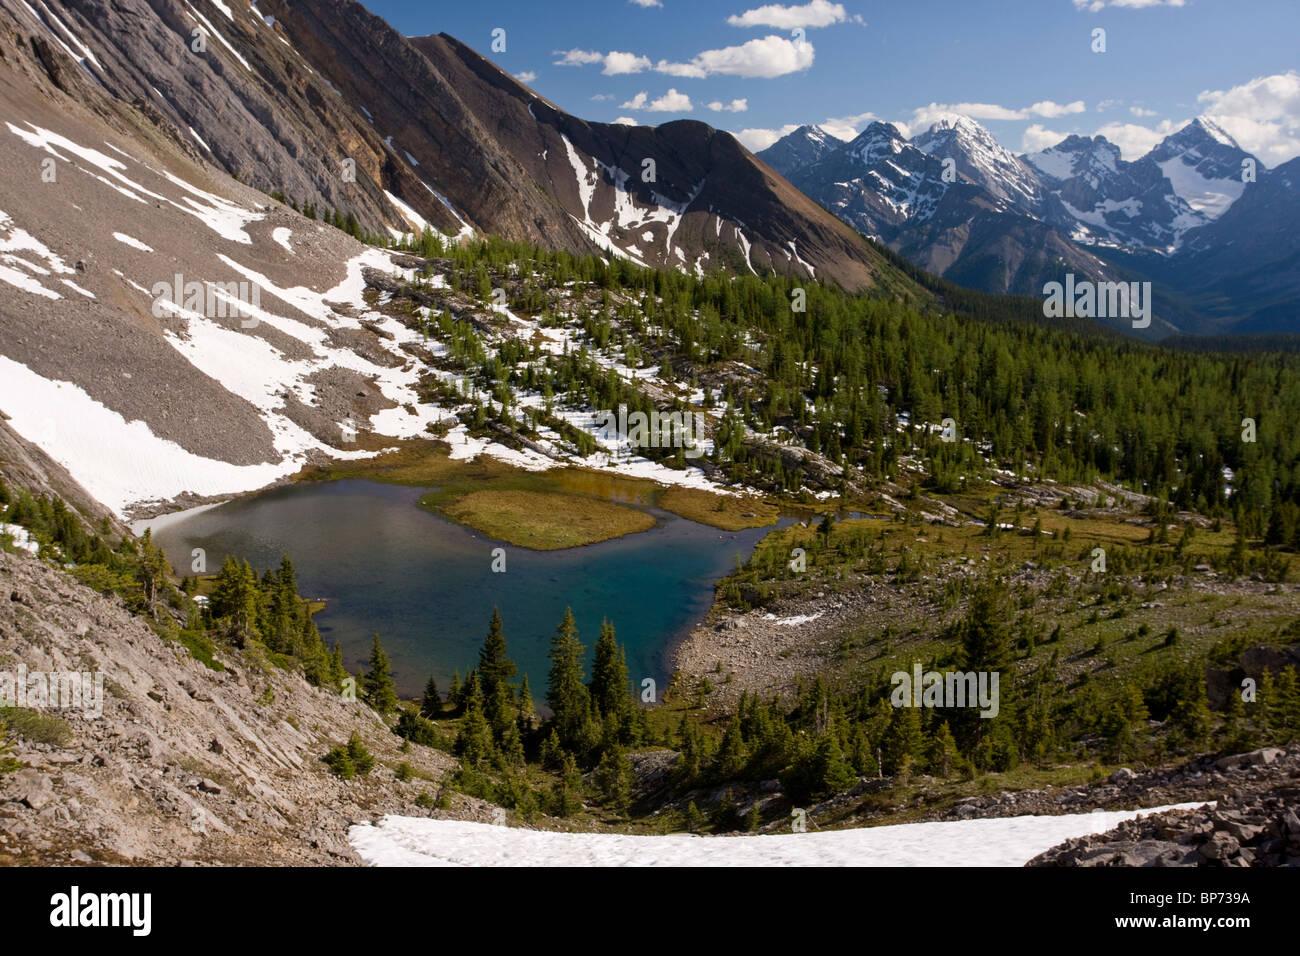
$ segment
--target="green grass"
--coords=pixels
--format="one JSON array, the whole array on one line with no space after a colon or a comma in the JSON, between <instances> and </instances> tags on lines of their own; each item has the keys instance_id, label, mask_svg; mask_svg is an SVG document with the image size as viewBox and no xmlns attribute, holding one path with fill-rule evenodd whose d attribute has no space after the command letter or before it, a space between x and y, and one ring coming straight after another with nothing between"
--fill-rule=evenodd
<instances>
[{"instance_id":1,"label":"green grass","mask_svg":"<svg viewBox=\"0 0 1300 956\"><path fill-rule=\"evenodd\" d=\"M71 727L63 718L28 708L14 707L0 708L0 724L6 724L10 735L20 736L32 743L38 743L62 748L71 742L73 735Z\"/></svg>"},{"instance_id":2,"label":"green grass","mask_svg":"<svg viewBox=\"0 0 1300 956\"><path fill-rule=\"evenodd\" d=\"M774 525L779 515L779 509L769 502L749 496L720 495L706 490L672 486L658 494L656 503L660 508L692 521L727 531L736 531Z\"/></svg>"},{"instance_id":3,"label":"green grass","mask_svg":"<svg viewBox=\"0 0 1300 956\"><path fill-rule=\"evenodd\" d=\"M536 550L554 550L594 543L646 530L654 526L654 518L644 512L598 499L573 494L521 491L489 490L471 492L438 509L453 519L499 540ZM428 495L420 503L427 506Z\"/></svg>"},{"instance_id":4,"label":"green grass","mask_svg":"<svg viewBox=\"0 0 1300 956\"><path fill-rule=\"evenodd\" d=\"M223 672L227 669L215 656L215 646L204 632L182 629L176 636L176 640L189 651L192 657L200 662L210 670L217 672Z\"/></svg>"}]
</instances>

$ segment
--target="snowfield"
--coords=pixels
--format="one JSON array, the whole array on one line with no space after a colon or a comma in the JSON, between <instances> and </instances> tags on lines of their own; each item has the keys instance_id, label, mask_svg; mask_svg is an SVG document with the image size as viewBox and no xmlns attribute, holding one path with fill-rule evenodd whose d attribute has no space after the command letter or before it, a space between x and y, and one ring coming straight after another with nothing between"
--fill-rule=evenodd
<instances>
[{"instance_id":1,"label":"snowfield","mask_svg":"<svg viewBox=\"0 0 1300 956\"><path fill-rule=\"evenodd\" d=\"M355 825L348 834L352 846L367 863L377 866L935 866L939 867L1022 866L1035 856L1068 839L1106 831L1126 820L1171 809L1193 809L1204 804L1187 803L1134 811L1099 811L1083 814L919 823L794 834L706 837L684 834L641 836L614 834L579 834L532 830L478 823L386 815L378 825Z\"/></svg>"}]
</instances>

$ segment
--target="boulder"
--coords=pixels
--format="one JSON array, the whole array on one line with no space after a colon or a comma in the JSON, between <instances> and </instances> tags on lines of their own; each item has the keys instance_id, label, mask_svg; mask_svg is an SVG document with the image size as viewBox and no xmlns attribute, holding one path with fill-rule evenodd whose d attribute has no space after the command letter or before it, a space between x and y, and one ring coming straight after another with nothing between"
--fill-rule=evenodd
<instances>
[{"instance_id":1,"label":"boulder","mask_svg":"<svg viewBox=\"0 0 1300 956\"><path fill-rule=\"evenodd\" d=\"M12 774L6 787L8 800L22 803L36 811L40 811L54 799L53 785L48 775L33 769L23 769Z\"/></svg>"}]
</instances>

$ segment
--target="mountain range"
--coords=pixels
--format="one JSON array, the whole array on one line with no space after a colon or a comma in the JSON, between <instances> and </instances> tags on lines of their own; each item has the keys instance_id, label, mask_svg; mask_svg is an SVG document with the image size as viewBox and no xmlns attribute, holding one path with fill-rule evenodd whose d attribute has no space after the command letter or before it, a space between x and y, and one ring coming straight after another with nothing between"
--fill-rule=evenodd
<instances>
[{"instance_id":1,"label":"mountain range","mask_svg":"<svg viewBox=\"0 0 1300 956\"><path fill-rule=\"evenodd\" d=\"M987 129L966 116L952 116L908 139L892 124L874 121L848 143L817 126L803 125L757 155L837 216L926 269L962 285L991 292L1038 295L1044 284L1069 273L1099 281L1154 281L1158 315L1149 334L1295 331L1300 301L1300 264L1296 257L1299 158L1269 170L1208 118L1194 119L1137 160L1125 162L1118 147L1103 137L1069 136L1054 147L1019 156L1002 147Z\"/></svg>"},{"instance_id":2,"label":"mountain range","mask_svg":"<svg viewBox=\"0 0 1300 956\"><path fill-rule=\"evenodd\" d=\"M576 251L603 251L641 264L700 272L720 268L781 271L829 279L849 289L868 288L884 264L879 252L768 169L732 137L693 120L643 127L586 122L564 112L464 44L446 35L406 38L353 0L229 0L2 0L14 34L31 36L43 67L65 93L86 101L88 85L97 86L174 133L188 152L263 192L282 194L300 204L352 213L366 230L395 234L421 230L425 223L446 234L474 232ZM68 54L81 68L62 66L60 54Z\"/></svg>"}]
</instances>

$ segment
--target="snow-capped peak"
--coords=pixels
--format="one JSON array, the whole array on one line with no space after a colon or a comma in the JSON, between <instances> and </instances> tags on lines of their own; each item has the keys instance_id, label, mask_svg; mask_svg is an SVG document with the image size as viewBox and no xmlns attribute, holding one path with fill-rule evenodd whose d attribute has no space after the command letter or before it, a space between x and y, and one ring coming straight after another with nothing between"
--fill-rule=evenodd
<instances>
[{"instance_id":1,"label":"snow-capped peak","mask_svg":"<svg viewBox=\"0 0 1300 956\"><path fill-rule=\"evenodd\" d=\"M1235 149L1241 148L1232 136L1207 117L1201 116L1194 119L1190 125L1198 127L1220 144Z\"/></svg>"},{"instance_id":2,"label":"snow-capped peak","mask_svg":"<svg viewBox=\"0 0 1300 956\"><path fill-rule=\"evenodd\" d=\"M942 159L953 158L957 168L965 177L982 186L997 198L1022 207L1035 205L1039 198L1039 185L1033 170L998 142L991 132L970 117L952 113L934 123L928 130L912 138L911 145Z\"/></svg>"},{"instance_id":3,"label":"snow-capped peak","mask_svg":"<svg viewBox=\"0 0 1300 956\"><path fill-rule=\"evenodd\" d=\"M907 144L897 127L889 123L876 121L869 124L847 147L847 152L863 165L870 165L882 157L900 152Z\"/></svg>"}]
</instances>

